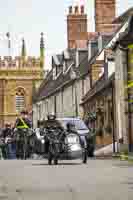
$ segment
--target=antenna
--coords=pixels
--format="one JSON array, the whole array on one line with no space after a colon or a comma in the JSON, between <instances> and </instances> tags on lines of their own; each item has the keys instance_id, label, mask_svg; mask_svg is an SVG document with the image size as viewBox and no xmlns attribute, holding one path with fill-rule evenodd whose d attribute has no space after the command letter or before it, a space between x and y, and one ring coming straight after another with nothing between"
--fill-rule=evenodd
<instances>
[{"instance_id":1,"label":"antenna","mask_svg":"<svg viewBox=\"0 0 133 200\"><path fill-rule=\"evenodd\" d=\"M10 32L7 32L6 34L8 42L8 56L11 56L11 43L10 36Z\"/></svg>"},{"instance_id":2,"label":"antenna","mask_svg":"<svg viewBox=\"0 0 133 200\"><path fill-rule=\"evenodd\" d=\"M8 56L11 56L11 36L10 38L11 34L10 36L11 29L9 24L8 27L8 33L7 31L6 35L8 42Z\"/></svg>"}]
</instances>

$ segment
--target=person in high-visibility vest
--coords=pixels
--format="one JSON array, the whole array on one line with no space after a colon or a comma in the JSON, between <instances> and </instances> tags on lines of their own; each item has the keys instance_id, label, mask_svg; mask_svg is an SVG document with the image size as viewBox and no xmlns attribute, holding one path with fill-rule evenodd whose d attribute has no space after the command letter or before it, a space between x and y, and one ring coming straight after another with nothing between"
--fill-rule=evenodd
<instances>
[{"instance_id":1,"label":"person in high-visibility vest","mask_svg":"<svg viewBox=\"0 0 133 200\"><path fill-rule=\"evenodd\" d=\"M28 128L29 130L32 126L30 121L27 116L28 116L28 112L24 110L22 112L21 110L20 116L16 119L15 126L13 127L17 128L16 141L17 139L16 144L16 150L17 158L19 158L23 159L23 146L25 141L24 136L25 138L23 130L26 129L27 129L27 135L28 133ZM26 139L28 143L28 139L26 136L27 139Z\"/></svg>"},{"instance_id":2,"label":"person in high-visibility vest","mask_svg":"<svg viewBox=\"0 0 133 200\"><path fill-rule=\"evenodd\" d=\"M20 115L16 120L15 124L15 128L21 129L25 128L24 129L32 128L30 127L32 126L30 121L27 116L28 116L28 112L24 110L22 111L21 111Z\"/></svg>"}]
</instances>

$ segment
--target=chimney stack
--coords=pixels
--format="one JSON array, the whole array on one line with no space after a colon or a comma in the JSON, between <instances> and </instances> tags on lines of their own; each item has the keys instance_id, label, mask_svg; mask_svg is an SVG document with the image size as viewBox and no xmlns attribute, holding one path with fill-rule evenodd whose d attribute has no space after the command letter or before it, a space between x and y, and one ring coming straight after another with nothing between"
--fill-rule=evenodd
<instances>
[{"instance_id":1,"label":"chimney stack","mask_svg":"<svg viewBox=\"0 0 133 200\"><path fill-rule=\"evenodd\" d=\"M69 6L69 14L67 16L67 32L68 48L72 49L77 47L75 46L78 44L84 43L80 41L86 41L88 39L87 26L87 14L84 13L84 7L83 5L79 7L77 4L73 7L74 6Z\"/></svg>"},{"instance_id":2,"label":"chimney stack","mask_svg":"<svg viewBox=\"0 0 133 200\"><path fill-rule=\"evenodd\" d=\"M107 32L105 33L110 33L116 31L114 30L115 26L112 23L113 19L115 18L116 4L116 0L95 0L95 31L98 32L103 33Z\"/></svg>"},{"instance_id":3,"label":"chimney stack","mask_svg":"<svg viewBox=\"0 0 133 200\"><path fill-rule=\"evenodd\" d=\"M80 8L81 10L81 14L84 14L84 8L83 4Z\"/></svg>"},{"instance_id":4,"label":"chimney stack","mask_svg":"<svg viewBox=\"0 0 133 200\"><path fill-rule=\"evenodd\" d=\"M72 6L69 6L69 14L72 14L73 9Z\"/></svg>"}]
</instances>

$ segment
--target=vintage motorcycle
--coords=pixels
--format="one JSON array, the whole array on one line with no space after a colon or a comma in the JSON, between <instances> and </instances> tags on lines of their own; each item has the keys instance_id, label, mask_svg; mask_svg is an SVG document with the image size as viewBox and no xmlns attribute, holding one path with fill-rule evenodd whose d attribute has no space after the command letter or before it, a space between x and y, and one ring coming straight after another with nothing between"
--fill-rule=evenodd
<instances>
[{"instance_id":1,"label":"vintage motorcycle","mask_svg":"<svg viewBox=\"0 0 133 200\"><path fill-rule=\"evenodd\" d=\"M43 150L44 149L43 153L45 158L48 158L48 164L51 165L53 160L55 165L57 165L59 160L63 160L82 159L82 162L85 163L87 162L87 151L85 147L82 144L79 134L76 132L68 132L60 125L58 121L54 120L55 121L45 120L44 123L44 128L40 135L42 135L39 137L41 142L42 143L40 144L44 146ZM39 128L38 131L39 133Z\"/></svg>"},{"instance_id":2,"label":"vintage motorcycle","mask_svg":"<svg viewBox=\"0 0 133 200\"><path fill-rule=\"evenodd\" d=\"M60 156L60 154L63 148L62 144L63 134L64 133L61 133L60 129L59 129L55 127L53 127L49 128L51 127L45 129L45 131L44 140L46 141L45 145L46 143L46 147L48 150L48 164L51 165L52 163L52 159L54 160L54 164L56 165L58 164L58 160ZM48 144L48 148L47 146Z\"/></svg>"}]
</instances>

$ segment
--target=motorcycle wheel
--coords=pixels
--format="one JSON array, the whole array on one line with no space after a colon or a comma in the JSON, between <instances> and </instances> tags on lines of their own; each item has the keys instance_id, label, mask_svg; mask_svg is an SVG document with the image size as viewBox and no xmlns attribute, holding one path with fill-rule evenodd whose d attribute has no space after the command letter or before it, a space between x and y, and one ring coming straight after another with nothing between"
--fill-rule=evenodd
<instances>
[{"instance_id":1,"label":"motorcycle wheel","mask_svg":"<svg viewBox=\"0 0 133 200\"><path fill-rule=\"evenodd\" d=\"M82 156L82 163L85 164L87 163L87 154L86 150L84 150Z\"/></svg>"}]
</instances>

